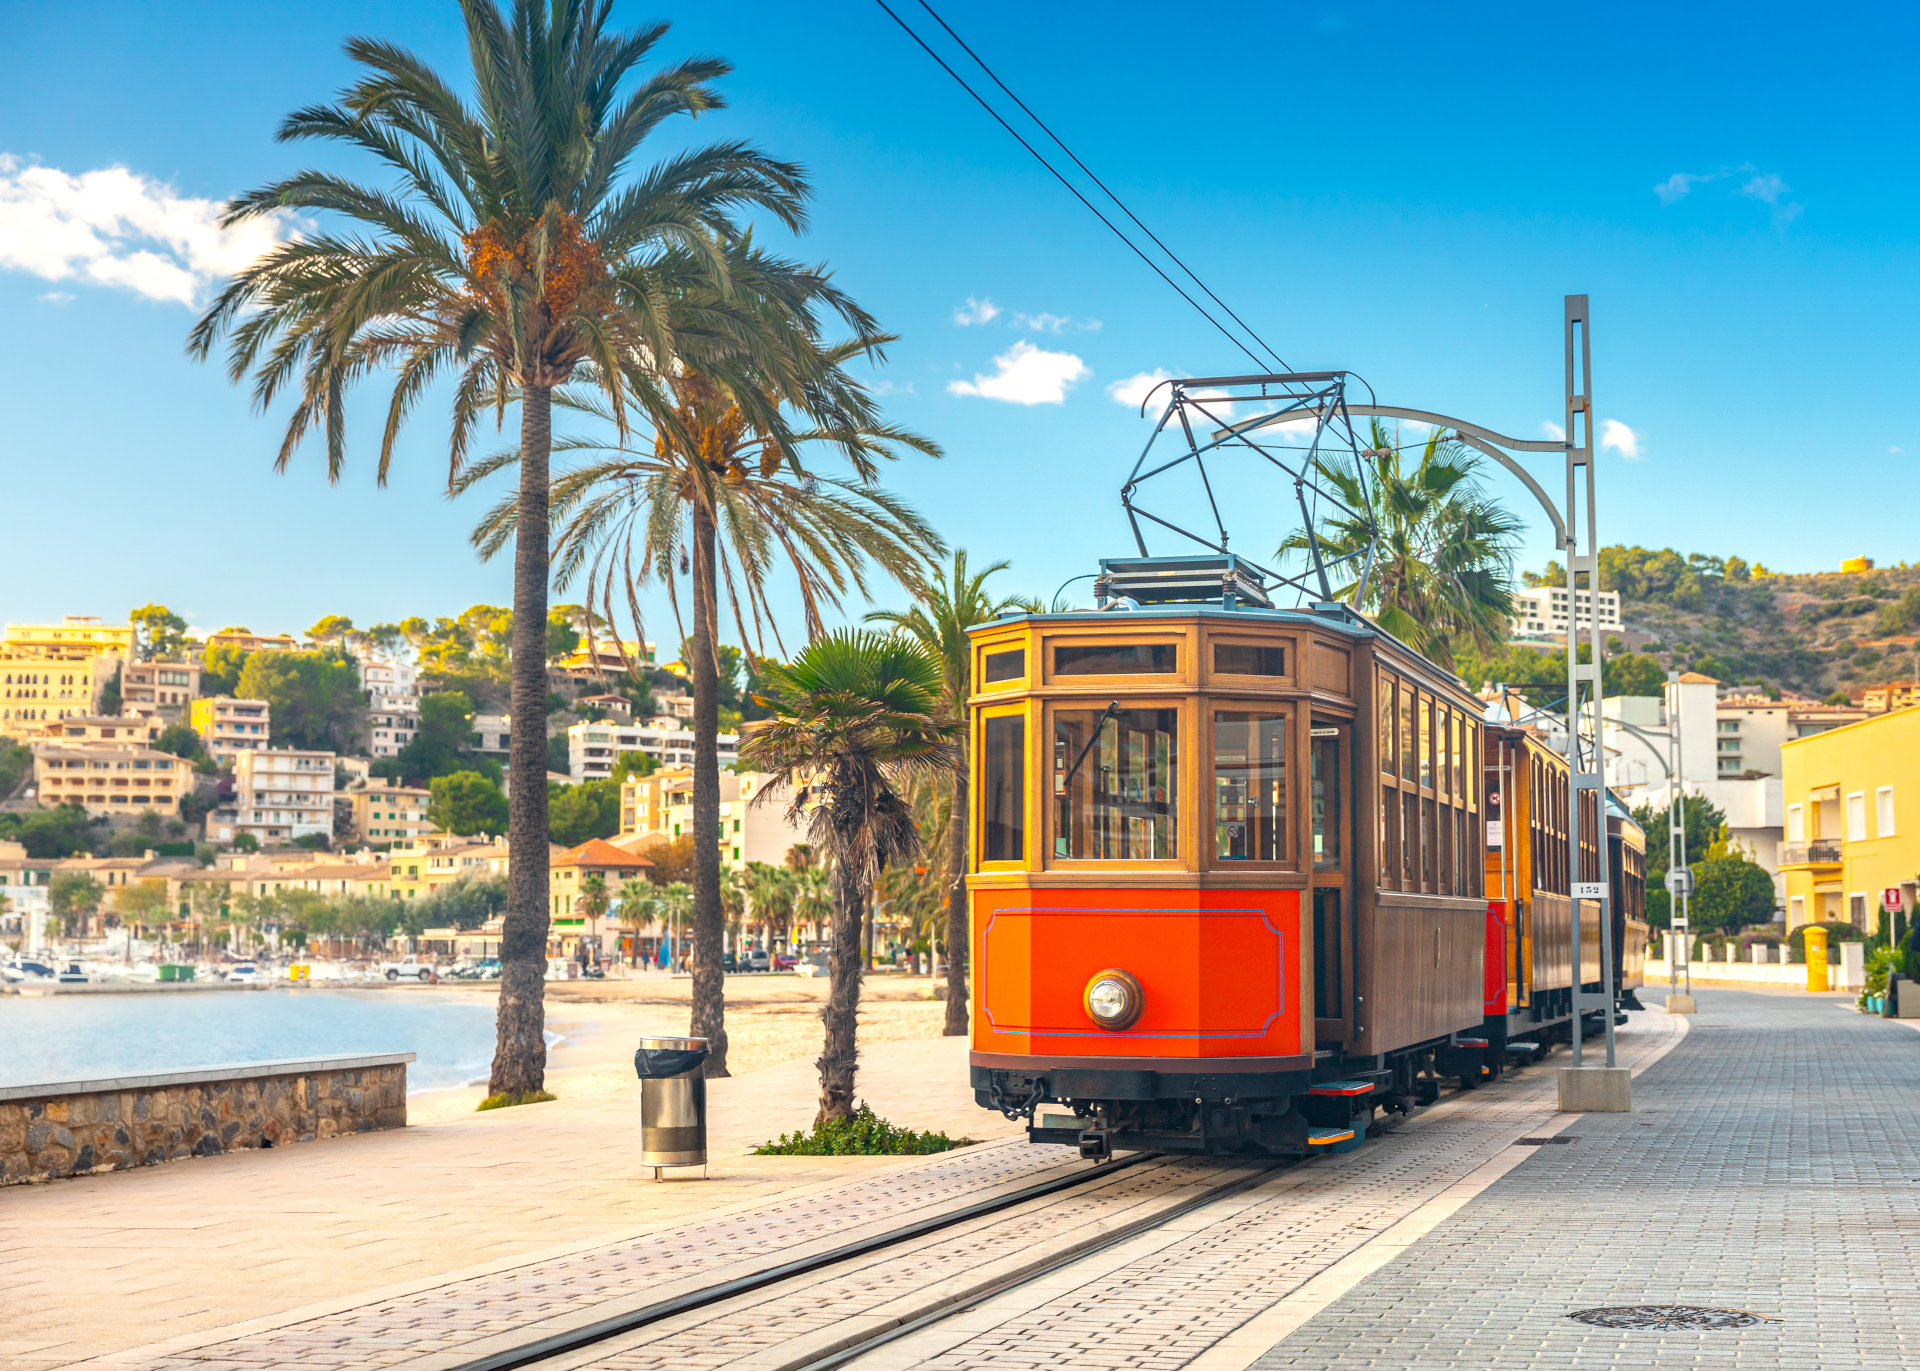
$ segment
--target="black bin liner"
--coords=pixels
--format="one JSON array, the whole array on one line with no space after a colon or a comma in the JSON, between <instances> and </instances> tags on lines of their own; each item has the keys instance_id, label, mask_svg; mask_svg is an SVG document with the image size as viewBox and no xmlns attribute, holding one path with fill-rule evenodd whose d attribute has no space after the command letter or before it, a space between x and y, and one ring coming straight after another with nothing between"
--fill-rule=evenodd
<instances>
[{"instance_id":1,"label":"black bin liner","mask_svg":"<svg viewBox=\"0 0 1920 1371\"><path fill-rule=\"evenodd\" d=\"M696 1048L641 1048L636 1050L634 1062L637 1077L658 1079L682 1075L702 1065L708 1056L708 1051L704 1046Z\"/></svg>"}]
</instances>

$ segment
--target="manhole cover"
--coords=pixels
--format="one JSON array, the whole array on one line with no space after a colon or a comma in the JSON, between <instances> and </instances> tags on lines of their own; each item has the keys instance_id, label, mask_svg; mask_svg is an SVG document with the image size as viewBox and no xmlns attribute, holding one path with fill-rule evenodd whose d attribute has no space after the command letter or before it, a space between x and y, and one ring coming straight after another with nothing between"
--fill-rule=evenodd
<instances>
[{"instance_id":1,"label":"manhole cover","mask_svg":"<svg viewBox=\"0 0 1920 1371\"><path fill-rule=\"evenodd\" d=\"M1567 1317L1594 1326L1622 1329L1689 1331L1709 1331L1746 1327L1780 1320L1744 1311L1691 1306L1660 1306L1656 1305L1601 1308L1574 1312Z\"/></svg>"},{"instance_id":2,"label":"manhole cover","mask_svg":"<svg viewBox=\"0 0 1920 1371\"><path fill-rule=\"evenodd\" d=\"M1537 1136L1519 1138L1513 1145L1521 1146L1567 1145L1577 1141L1577 1137L1562 1135L1541 1137Z\"/></svg>"}]
</instances>

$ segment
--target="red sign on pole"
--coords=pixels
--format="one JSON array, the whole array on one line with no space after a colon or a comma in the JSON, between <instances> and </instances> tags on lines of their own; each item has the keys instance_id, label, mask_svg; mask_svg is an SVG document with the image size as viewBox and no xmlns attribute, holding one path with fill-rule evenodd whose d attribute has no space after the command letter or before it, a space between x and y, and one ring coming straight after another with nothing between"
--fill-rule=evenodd
<instances>
[{"instance_id":1,"label":"red sign on pole","mask_svg":"<svg viewBox=\"0 0 1920 1371\"><path fill-rule=\"evenodd\" d=\"M1901 887L1889 887L1882 890L1883 909L1892 912L1898 911L1902 908L1903 894Z\"/></svg>"}]
</instances>

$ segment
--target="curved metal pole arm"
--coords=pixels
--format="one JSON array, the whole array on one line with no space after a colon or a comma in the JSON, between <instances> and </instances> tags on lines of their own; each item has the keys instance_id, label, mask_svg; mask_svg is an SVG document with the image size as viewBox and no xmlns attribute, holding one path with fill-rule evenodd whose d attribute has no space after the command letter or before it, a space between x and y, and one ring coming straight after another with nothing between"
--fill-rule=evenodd
<instances>
[{"instance_id":1,"label":"curved metal pole arm","mask_svg":"<svg viewBox=\"0 0 1920 1371\"><path fill-rule=\"evenodd\" d=\"M1568 544L1566 526L1558 509L1543 489L1527 471L1499 448L1506 447L1522 451L1567 452L1567 444L1563 441L1513 439L1458 419L1428 411L1391 406L1348 404L1347 409L1353 415L1406 419L1450 430L1463 441L1490 457L1516 477L1534 496L1553 525L1556 546L1563 548Z\"/></svg>"}]
</instances>

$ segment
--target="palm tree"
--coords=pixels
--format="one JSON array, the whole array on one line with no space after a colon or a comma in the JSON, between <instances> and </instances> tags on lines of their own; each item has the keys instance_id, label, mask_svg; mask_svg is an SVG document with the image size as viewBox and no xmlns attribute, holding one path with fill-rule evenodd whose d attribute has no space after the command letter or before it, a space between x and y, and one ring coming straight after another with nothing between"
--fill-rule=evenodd
<instances>
[{"instance_id":1,"label":"palm tree","mask_svg":"<svg viewBox=\"0 0 1920 1371\"><path fill-rule=\"evenodd\" d=\"M675 114L694 115L721 105L712 83L731 69L718 59L697 57L634 79L667 25L610 31L607 0L512 0L461 0L472 72L470 99L411 52L374 38L349 39L346 53L365 70L337 104L304 107L282 123L279 139L336 141L370 154L395 176L397 191L364 186L322 170L305 170L241 196L228 210L227 225L291 210L342 217L350 232L315 231L281 245L238 274L195 325L188 348L202 360L227 336L230 378L252 376L254 401L263 408L290 387L299 393L277 458L282 470L309 431L322 431L330 480L340 478L346 450L345 390L383 365L397 369L377 466L383 484L404 419L437 382L453 381L450 480L458 481L479 422L518 404L520 429L511 672L509 872L492 1094L538 1090L544 1079L543 1001L547 928L546 674L551 410L555 388L588 375L623 431L630 412L666 413L662 379L684 352L710 353L736 335L747 314L717 305L693 320L666 307L698 281L715 298L727 295L728 250L740 212L764 211L794 230L803 226L806 183L800 170L734 141L679 151L641 175L632 168L646 138Z\"/></svg>"},{"instance_id":2,"label":"palm tree","mask_svg":"<svg viewBox=\"0 0 1920 1371\"><path fill-rule=\"evenodd\" d=\"M913 588L920 603L905 611L877 611L866 616L869 622L884 623L913 638L940 663L943 678L942 711L945 718L964 725L968 717L967 701L972 691L972 652L967 630L1017 610L1040 613L1041 605L1030 597L1011 596L996 599L985 591L985 581L1011 564L1000 560L970 575L966 550L954 550L948 578L927 580ZM970 950L970 930L965 876L969 866L970 808L969 768L963 750L950 777L951 813L942 877L946 888L947 993L943 1033L950 1036L965 1035L968 1029L967 969Z\"/></svg>"},{"instance_id":3,"label":"palm tree","mask_svg":"<svg viewBox=\"0 0 1920 1371\"><path fill-rule=\"evenodd\" d=\"M1355 515L1342 513L1325 520L1315 533L1328 560L1351 554L1357 580L1336 589L1336 596L1353 599L1367 544L1377 527L1379 541L1362 608L1382 627L1441 665L1452 667L1455 644L1465 641L1484 651L1496 646L1513 611L1511 564L1523 528L1520 521L1485 494L1479 479L1482 460L1443 429L1432 430L1411 467L1404 463L1398 436L1375 418L1371 423L1371 448L1361 454L1358 469L1331 459L1317 463L1320 472ZM1287 540L1281 553L1305 551L1308 545L1304 529Z\"/></svg>"},{"instance_id":4,"label":"palm tree","mask_svg":"<svg viewBox=\"0 0 1920 1371\"><path fill-rule=\"evenodd\" d=\"M751 899L752 915L762 931L762 936L770 952L776 939L785 940L793 903L795 872L757 860L747 863L744 878Z\"/></svg>"},{"instance_id":5,"label":"palm tree","mask_svg":"<svg viewBox=\"0 0 1920 1371\"><path fill-rule=\"evenodd\" d=\"M595 872L580 882L580 892L575 901L575 908L583 917L585 937L583 947L590 938L593 944L593 960L598 961L597 921L605 916L611 902L612 896L605 877Z\"/></svg>"},{"instance_id":6,"label":"palm tree","mask_svg":"<svg viewBox=\"0 0 1920 1371\"><path fill-rule=\"evenodd\" d=\"M683 635L693 698L692 834L693 840L692 1033L708 1040L707 1076L728 1075L722 963L725 920L720 878L717 648L722 591L743 645L763 650L768 631L784 652L765 597L768 580L783 562L797 581L807 633L816 637L848 591L867 595L869 562L901 582L916 582L943 546L929 524L905 502L876 485L880 462L904 448L938 456L935 444L880 420L862 387L841 369L841 362L889 342L846 305L842 317L863 329L854 342L828 348L806 333L779 331L789 350L817 349L816 384L803 388L776 383L747 361L725 368L746 379L730 384L696 372L674 377L671 422L655 424L651 444L609 444L591 436L561 441L555 450L594 456L554 481L551 512L562 528L555 545L556 579L562 588L579 574L612 621L618 585L639 638L643 638L636 592L648 584L662 585L679 617L676 571L690 575L692 629ZM484 559L502 548L518 520L517 509L503 502L492 510L473 535ZM853 469L847 479L818 475L806 466L802 452L822 444L837 452ZM570 392L561 400L606 428L613 416L598 396ZM762 417L782 401L816 424L798 431L773 425ZM764 281L781 274L763 263L751 273L742 265L733 276ZM514 461L508 452L471 470L473 480Z\"/></svg>"},{"instance_id":7,"label":"palm tree","mask_svg":"<svg viewBox=\"0 0 1920 1371\"><path fill-rule=\"evenodd\" d=\"M619 888L619 920L622 931L630 934L628 966L636 966L639 939L646 920L645 916L654 900L652 884L641 877L627 879Z\"/></svg>"},{"instance_id":8,"label":"palm tree","mask_svg":"<svg viewBox=\"0 0 1920 1371\"><path fill-rule=\"evenodd\" d=\"M879 869L917 854L921 842L909 807L898 790L915 776L948 772L956 763L955 740L962 726L940 716L942 677L938 661L909 639L844 629L810 643L787 665L766 668L775 717L755 730L741 748L743 758L790 790L789 819L809 818L809 841L834 857L835 880L829 999L822 1016L827 1030L821 1059L821 1098L815 1125L851 1115L856 1065L856 1027L861 975L860 933Z\"/></svg>"},{"instance_id":9,"label":"palm tree","mask_svg":"<svg viewBox=\"0 0 1920 1371\"><path fill-rule=\"evenodd\" d=\"M822 923L831 919L833 908L833 888L831 874L825 866L812 865L798 869L794 873L793 911L796 924L811 924L817 941Z\"/></svg>"}]
</instances>

